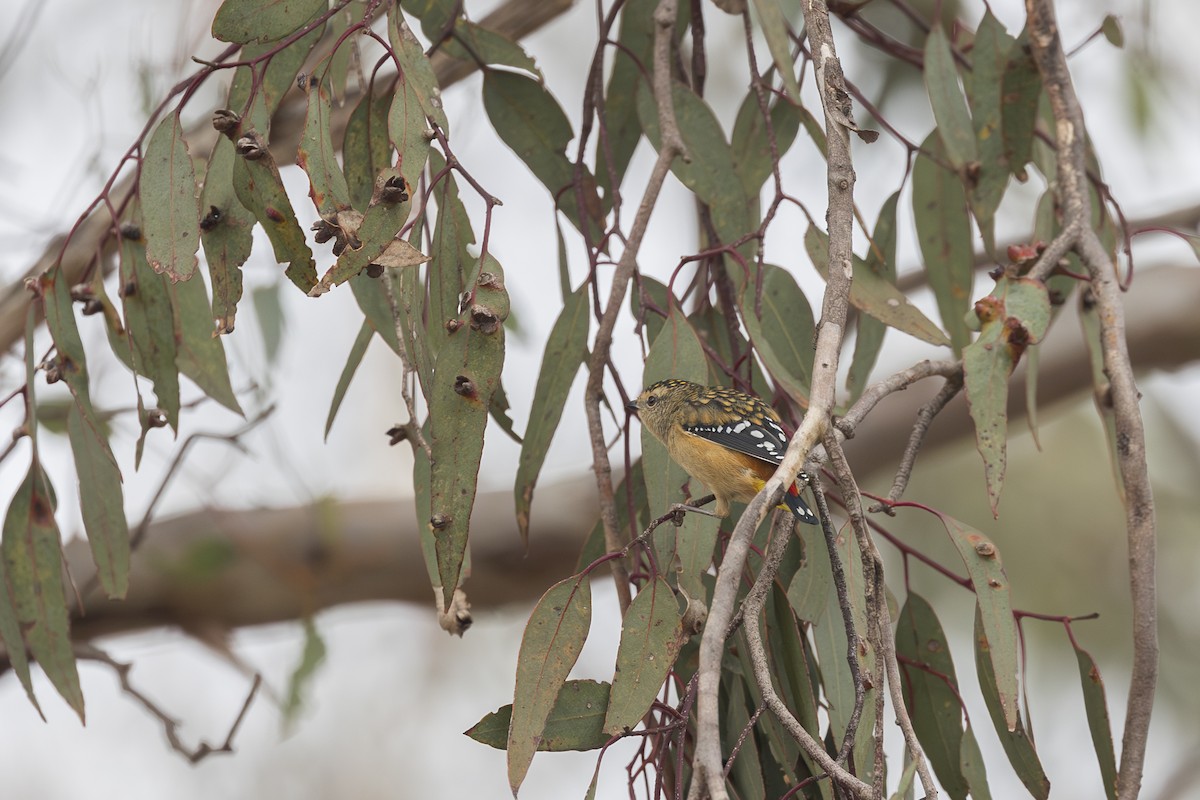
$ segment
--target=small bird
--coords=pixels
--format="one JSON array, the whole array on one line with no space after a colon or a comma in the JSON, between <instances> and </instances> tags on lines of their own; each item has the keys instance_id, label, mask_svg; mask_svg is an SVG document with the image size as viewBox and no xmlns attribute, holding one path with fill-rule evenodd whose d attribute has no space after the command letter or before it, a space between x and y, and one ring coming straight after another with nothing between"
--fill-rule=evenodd
<instances>
[{"instance_id":1,"label":"small bird","mask_svg":"<svg viewBox=\"0 0 1200 800\"><path fill-rule=\"evenodd\" d=\"M668 379L652 384L626 406L629 411L636 412L646 428L665 445L671 458L691 476L707 486L716 498L715 516L723 518L729 515L731 501L747 502L757 494L784 458L788 441L776 412L759 398L730 388L705 386L681 379ZM783 501L799 521L815 525L820 521L800 495L794 483L783 496ZM807 480L807 474L800 472L799 480Z\"/></svg>"}]
</instances>

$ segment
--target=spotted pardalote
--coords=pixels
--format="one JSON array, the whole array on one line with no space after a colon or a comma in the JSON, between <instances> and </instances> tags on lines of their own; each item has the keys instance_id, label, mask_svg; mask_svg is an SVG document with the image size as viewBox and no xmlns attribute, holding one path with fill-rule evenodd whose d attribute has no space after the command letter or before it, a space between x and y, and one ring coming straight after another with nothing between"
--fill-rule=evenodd
<instances>
[{"instance_id":1,"label":"spotted pardalote","mask_svg":"<svg viewBox=\"0 0 1200 800\"><path fill-rule=\"evenodd\" d=\"M636 412L646 428L665 445L671 458L691 476L707 486L716 498L715 516L728 517L731 501L747 502L757 494L784 458L788 442L778 414L759 398L730 388L705 386L680 379L667 379L648 386L627 408ZM784 495L783 502L801 522L818 525L818 518L800 496L798 488L794 483ZM799 477L802 482L806 476L802 472Z\"/></svg>"}]
</instances>

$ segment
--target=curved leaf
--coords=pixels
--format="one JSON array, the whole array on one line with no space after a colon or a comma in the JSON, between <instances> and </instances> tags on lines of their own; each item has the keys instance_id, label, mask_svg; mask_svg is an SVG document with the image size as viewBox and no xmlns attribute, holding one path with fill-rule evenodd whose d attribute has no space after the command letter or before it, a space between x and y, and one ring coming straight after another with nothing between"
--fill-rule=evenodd
<instances>
[{"instance_id":1,"label":"curved leaf","mask_svg":"<svg viewBox=\"0 0 1200 800\"><path fill-rule=\"evenodd\" d=\"M949 516L938 513L939 517L965 564L976 595L979 616L992 669L996 693L1008 730L1014 730L1018 720L1019 691L1017 674L1018 656L1018 633L1013 616L1009 586L999 552L994 543L980 532Z\"/></svg>"},{"instance_id":2,"label":"curved leaf","mask_svg":"<svg viewBox=\"0 0 1200 800\"><path fill-rule=\"evenodd\" d=\"M1106 795L1109 800L1116 800L1118 773L1104 684L1094 660L1089 652L1072 641L1078 664L1086 714L1093 744L1095 750Z\"/></svg>"},{"instance_id":3,"label":"curved leaf","mask_svg":"<svg viewBox=\"0 0 1200 800\"><path fill-rule=\"evenodd\" d=\"M972 117L979 156L979 173L970 183L970 201L986 248L990 253L994 248L994 214L1006 190L1010 174L1002 132L1003 78L1006 63L1015 41L988 9L978 27L973 54L973 77L969 93Z\"/></svg>"},{"instance_id":4,"label":"curved leaf","mask_svg":"<svg viewBox=\"0 0 1200 800\"><path fill-rule=\"evenodd\" d=\"M778 266L764 263L762 277L761 316L756 314L756 283L747 280L741 298L743 322L769 374L797 400L806 400L810 384L814 354L813 344L815 336L812 310L807 299L790 273Z\"/></svg>"},{"instance_id":5,"label":"curved leaf","mask_svg":"<svg viewBox=\"0 0 1200 800\"><path fill-rule=\"evenodd\" d=\"M390 98L386 93L380 92L373 95L363 95L349 116L343 142L343 166L352 205L358 208L364 208L369 204L373 191L375 178L378 173L389 165L392 144L389 135L389 110L401 95L398 85L396 94ZM427 125L422 113L421 122ZM402 168L402 174L408 171ZM410 184L415 184L410 178Z\"/></svg>"},{"instance_id":6,"label":"curved leaf","mask_svg":"<svg viewBox=\"0 0 1200 800\"><path fill-rule=\"evenodd\" d=\"M940 24L935 24L928 36L925 47L924 78L940 138L944 144L947 157L961 173L968 164L978 161L974 131L966 100L959 85L959 76L949 42Z\"/></svg>"},{"instance_id":7,"label":"curved leaf","mask_svg":"<svg viewBox=\"0 0 1200 800\"><path fill-rule=\"evenodd\" d=\"M603 730L604 715L609 702L610 684L589 680L568 680L562 687L546 721L538 750L558 752L594 750L604 746L611 738ZM513 705L508 704L486 715L464 734L477 741L497 749L506 749Z\"/></svg>"},{"instance_id":8,"label":"curved leaf","mask_svg":"<svg viewBox=\"0 0 1200 800\"><path fill-rule=\"evenodd\" d=\"M1020 35L1009 51L1002 80L1003 105L1002 116L1002 127L1006 158L1012 173L1022 181L1025 177L1025 167L1031 160L1035 129L1042 87L1040 74L1034 61L1029 43L1029 34L1027 28Z\"/></svg>"},{"instance_id":9,"label":"curved leaf","mask_svg":"<svg viewBox=\"0 0 1200 800\"><path fill-rule=\"evenodd\" d=\"M1027 735L1018 710L1015 725L1011 727L1007 721L1007 709L997 692L997 682L990 650L990 645L979 606L977 606L975 618L975 661L980 688L994 726L1007 756L1019 778L1033 797L1037 800L1046 800L1050 793L1050 783L1041 765L1032 741Z\"/></svg>"},{"instance_id":10,"label":"curved leaf","mask_svg":"<svg viewBox=\"0 0 1200 800\"><path fill-rule=\"evenodd\" d=\"M974 259L965 191L957 175L940 165L924 153L945 154L935 131L927 137L913 167L913 207L918 239L930 286L935 295L942 321L957 352L971 339L964 319L971 299L974 268Z\"/></svg>"},{"instance_id":11,"label":"curved leaf","mask_svg":"<svg viewBox=\"0 0 1200 800\"><path fill-rule=\"evenodd\" d=\"M172 428L177 430L180 398L173 306L167 278L152 271L145 257L145 250L140 241L126 237L122 239L120 267L121 299L124 312L127 343L114 343L114 352L135 371L153 381L157 404Z\"/></svg>"},{"instance_id":12,"label":"curved leaf","mask_svg":"<svg viewBox=\"0 0 1200 800\"><path fill-rule=\"evenodd\" d=\"M759 18L759 28L766 41L777 71L783 79L783 88L794 103L800 104L800 89L795 73L795 66L792 58L790 32L786 16L780 0L754 0L754 6Z\"/></svg>"},{"instance_id":13,"label":"curved leaf","mask_svg":"<svg viewBox=\"0 0 1200 800\"><path fill-rule=\"evenodd\" d=\"M242 131L243 136L254 141L257 158L235 158L233 169L233 184L239 200L254 216L262 226L273 246L276 262L290 262L285 274L299 288L306 293L316 284L317 278L312 252L298 223L291 203L284 189L278 168L262 136L252 129Z\"/></svg>"},{"instance_id":14,"label":"curved leaf","mask_svg":"<svg viewBox=\"0 0 1200 800\"><path fill-rule=\"evenodd\" d=\"M223 343L213 332L213 317L204 283L199 279L168 286L176 316L175 338L177 343L175 358L179 371L191 379L206 395L237 414L241 414L242 410L232 389Z\"/></svg>"},{"instance_id":15,"label":"curved leaf","mask_svg":"<svg viewBox=\"0 0 1200 800\"><path fill-rule=\"evenodd\" d=\"M390 42L403 74L410 83L425 114L448 134L449 126L443 107L440 89L432 66L422 47L405 20L398 2L388 12L388 31Z\"/></svg>"},{"instance_id":16,"label":"curved leaf","mask_svg":"<svg viewBox=\"0 0 1200 800\"><path fill-rule=\"evenodd\" d=\"M122 477L107 440L101 428L84 418L77 404L72 403L67 412L68 431L79 484L81 514L101 585L110 598L123 598L127 592L130 561L130 544L128 524L123 505Z\"/></svg>"},{"instance_id":17,"label":"curved leaf","mask_svg":"<svg viewBox=\"0 0 1200 800\"><path fill-rule=\"evenodd\" d=\"M518 528L523 542L528 545L529 517L534 489L552 439L562 415L568 394L586 350L591 311L588 288L585 284L565 299L563 308L549 335L537 381L517 470L514 488Z\"/></svg>"},{"instance_id":18,"label":"curved leaf","mask_svg":"<svg viewBox=\"0 0 1200 800\"><path fill-rule=\"evenodd\" d=\"M998 516L998 504L1006 469L1006 451L1008 380L1027 347L1041 340L1049 324L1051 311L1045 284L1028 278L1012 279L1002 278L989 296L976 303L975 314L982 326L978 339L963 349L964 384L970 415L975 425L977 445L984 462L988 494L993 514Z\"/></svg>"},{"instance_id":19,"label":"curved leaf","mask_svg":"<svg viewBox=\"0 0 1200 800\"><path fill-rule=\"evenodd\" d=\"M940 782L953 800L964 800L970 788L963 774L960 755L963 748L963 711L959 697L956 675L947 639L932 607L919 595L909 591L907 600L899 615L895 637L897 656L907 660L901 662L905 697L915 732Z\"/></svg>"},{"instance_id":20,"label":"curved leaf","mask_svg":"<svg viewBox=\"0 0 1200 800\"><path fill-rule=\"evenodd\" d=\"M525 629L519 653L512 714L507 743L508 782L515 795L526 775L534 754L544 739L546 723L569 673L583 647L591 623L591 597L590 582L587 576L572 576L551 587L536 604Z\"/></svg>"},{"instance_id":21,"label":"curved leaf","mask_svg":"<svg viewBox=\"0 0 1200 800\"><path fill-rule=\"evenodd\" d=\"M364 321L347 357L345 365L336 385L325 425L324 436L327 441L330 431L350 383L365 353L374 333L374 329L368 321Z\"/></svg>"},{"instance_id":22,"label":"curved leaf","mask_svg":"<svg viewBox=\"0 0 1200 800\"><path fill-rule=\"evenodd\" d=\"M328 0L226 0L215 15L211 31L214 39L241 44L270 42L284 38L302 27L304 22L327 7Z\"/></svg>"},{"instance_id":23,"label":"curved leaf","mask_svg":"<svg viewBox=\"0 0 1200 800\"><path fill-rule=\"evenodd\" d=\"M683 633L678 602L668 583L661 575L640 590L627 609L623 620L621 638L617 653L616 668L604 728L605 733L616 734L635 727L652 705L667 676L686 637Z\"/></svg>"},{"instance_id":24,"label":"curved leaf","mask_svg":"<svg viewBox=\"0 0 1200 800\"><path fill-rule=\"evenodd\" d=\"M200 242L200 232L195 171L178 115L172 114L160 122L146 147L139 176L139 194L142 209L147 259L156 272L168 274L172 281L188 280L194 273L199 263L196 255Z\"/></svg>"},{"instance_id":25,"label":"curved leaf","mask_svg":"<svg viewBox=\"0 0 1200 800\"><path fill-rule=\"evenodd\" d=\"M337 161L333 142L330 117L331 107L329 95L323 85L314 79L308 83L306 119L298 150L296 163L307 173L310 184L310 196L319 214L324 218L350 207L349 190L346 179Z\"/></svg>"},{"instance_id":26,"label":"curved leaf","mask_svg":"<svg viewBox=\"0 0 1200 800\"><path fill-rule=\"evenodd\" d=\"M731 147L734 159L734 167L740 178L747 199L757 201L763 185L772 172L773 159L770 139L758 103L757 93L752 89L743 100L736 118L731 138ZM784 101L776 101L770 108L771 128L775 138L775 153L781 157L788 151L794 141L800 125L800 114L796 106Z\"/></svg>"},{"instance_id":27,"label":"curved leaf","mask_svg":"<svg viewBox=\"0 0 1200 800\"><path fill-rule=\"evenodd\" d=\"M242 296L242 267L252 251L252 230L256 218L238 200L233 184L233 167L236 156L233 143L228 137L220 136L215 144L206 169L201 198L203 213L200 236L211 281L213 298L212 316L217 334L231 333L235 326L237 305Z\"/></svg>"},{"instance_id":28,"label":"curved leaf","mask_svg":"<svg viewBox=\"0 0 1200 800\"><path fill-rule=\"evenodd\" d=\"M400 173L409 186L417 186L422 172L427 162L431 143L430 128L415 85L403 72L397 76L397 82L388 112L386 130L392 144L398 154ZM377 170L386 166L386 151L382 162Z\"/></svg>"},{"instance_id":29,"label":"curved leaf","mask_svg":"<svg viewBox=\"0 0 1200 800\"><path fill-rule=\"evenodd\" d=\"M4 522L0 554L3 564L5 580L24 642L16 647L28 647L29 655L36 660L59 693L84 721L84 701L80 686L70 633L62 566L60 534L54 517L52 489L36 457L12 501Z\"/></svg>"},{"instance_id":30,"label":"curved leaf","mask_svg":"<svg viewBox=\"0 0 1200 800\"><path fill-rule=\"evenodd\" d=\"M934 345L944 346L950 343L945 334L902 293L893 285L867 266L861 259L854 257L854 275L850 291L850 301L852 305L889 326ZM827 275L828 241L826 233L814 225L810 225L805 237L806 250L814 266L823 277Z\"/></svg>"},{"instance_id":31,"label":"curved leaf","mask_svg":"<svg viewBox=\"0 0 1200 800\"><path fill-rule=\"evenodd\" d=\"M846 384L852 400L860 396L865 387L877 360L887 327L870 315L862 314L856 320L855 348L847 375ZM896 274L896 214L900 192L896 191L882 204L865 261L867 269L884 279L889 284L894 285Z\"/></svg>"}]
</instances>

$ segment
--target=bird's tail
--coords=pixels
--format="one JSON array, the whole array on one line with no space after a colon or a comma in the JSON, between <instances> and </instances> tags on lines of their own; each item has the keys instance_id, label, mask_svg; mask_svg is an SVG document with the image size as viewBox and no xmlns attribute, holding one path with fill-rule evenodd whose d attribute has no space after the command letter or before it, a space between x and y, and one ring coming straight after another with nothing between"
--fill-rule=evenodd
<instances>
[{"instance_id":1,"label":"bird's tail","mask_svg":"<svg viewBox=\"0 0 1200 800\"><path fill-rule=\"evenodd\" d=\"M819 520L817 516L808 505L801 496L797 486L794 483L783 496L783 502L791 511L796 518L801 522L812 525L819 525Z\"/></svg>"}]
</instances>

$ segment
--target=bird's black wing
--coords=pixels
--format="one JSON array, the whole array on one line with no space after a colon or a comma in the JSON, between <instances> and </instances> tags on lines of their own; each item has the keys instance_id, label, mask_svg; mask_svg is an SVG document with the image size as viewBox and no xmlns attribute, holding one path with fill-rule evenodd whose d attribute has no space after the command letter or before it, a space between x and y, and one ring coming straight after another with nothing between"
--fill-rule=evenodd
<instances>
[{"instance_id":1,"label":"bird's black wing","mask_svg":"<svg viewBox=\"0 0 1200 800\"><path fill-rule=\"evenodd\" d=\"M686 432L733 450L772 464L782 463L787 446L787 439L781 426L769 417L761 416L758 420L742 419L732 424L715 424L701 423L681 426Z\"/></svg>"}]
</instances>

